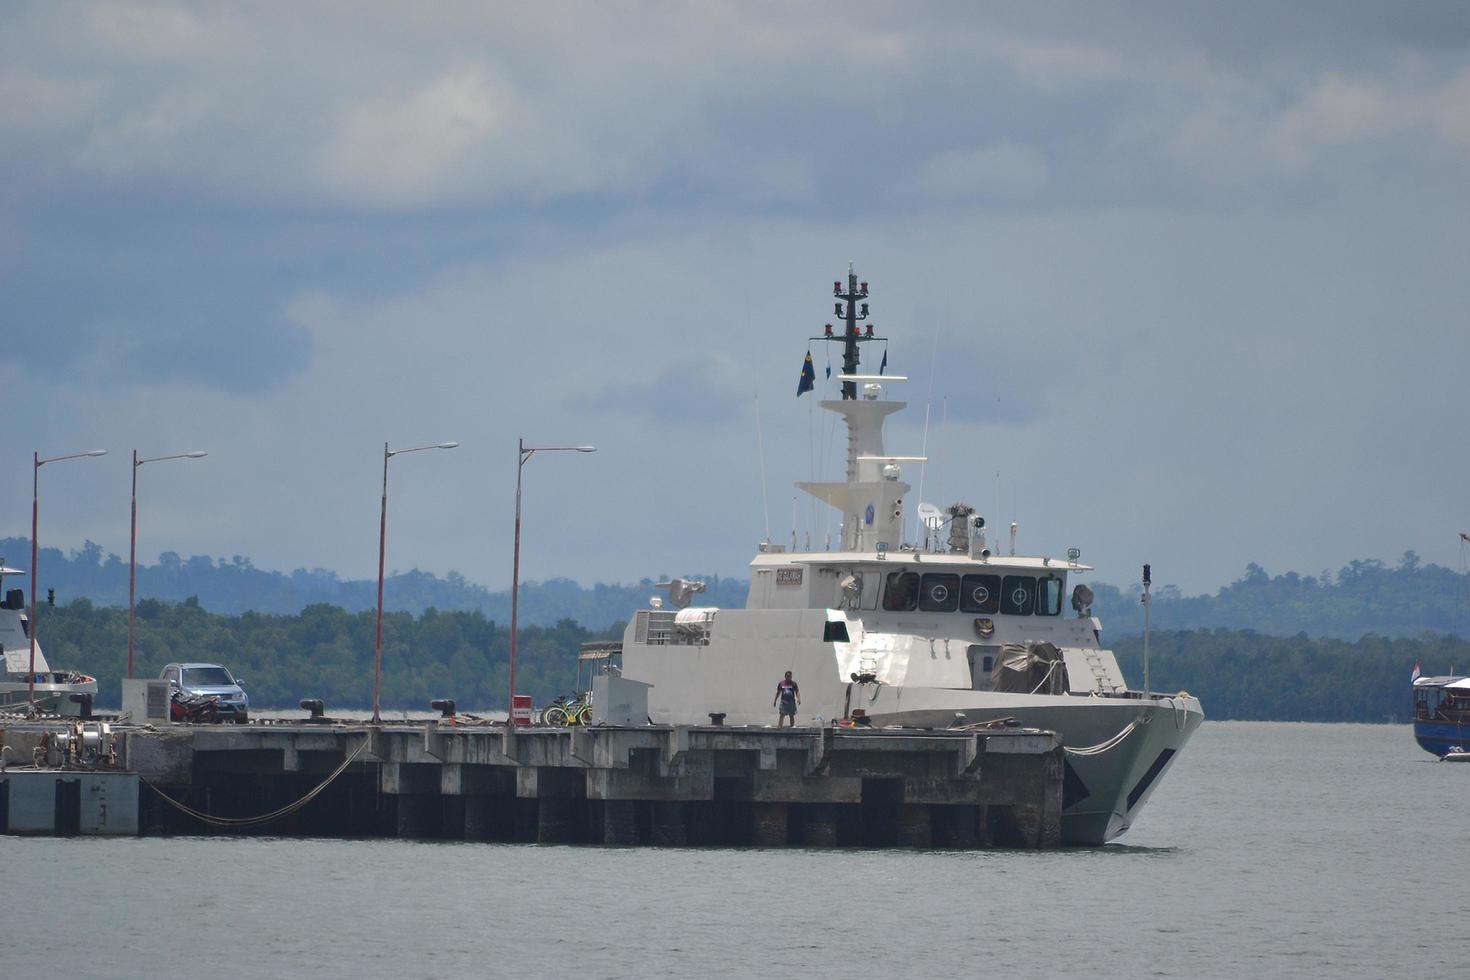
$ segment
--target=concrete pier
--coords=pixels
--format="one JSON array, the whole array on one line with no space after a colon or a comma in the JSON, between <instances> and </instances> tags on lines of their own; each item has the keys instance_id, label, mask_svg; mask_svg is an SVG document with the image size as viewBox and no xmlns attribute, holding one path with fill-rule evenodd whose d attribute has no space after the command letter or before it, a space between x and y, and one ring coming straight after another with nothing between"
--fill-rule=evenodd
<instances>
[{"instance_id":1,"label":"concrete pier","mask_svg":"<svg viewBox=\"0 0 1470 980\"><path fill-rule=\"evenodd\" d=\"M286 724L235 726L117 727L117 777L136 773L131 825L113 808L107 832L155 834L213 832L672 846L698 845L751 846L1052 847L1060 842L1062 750L1054 734L1029 730L946 731L642 726L554 729L432 724ZM76 820L48 818L39 790L18 788L34 769L0 773L0 833L61 833ZM44 725L11 725L4 734L14 757L27 758ZM273 819L259 823L213 823L267 815ZM71 793L56 796L71 814ZM160 794L203 815L184 812Z\"/></svg>"}]
</instances>

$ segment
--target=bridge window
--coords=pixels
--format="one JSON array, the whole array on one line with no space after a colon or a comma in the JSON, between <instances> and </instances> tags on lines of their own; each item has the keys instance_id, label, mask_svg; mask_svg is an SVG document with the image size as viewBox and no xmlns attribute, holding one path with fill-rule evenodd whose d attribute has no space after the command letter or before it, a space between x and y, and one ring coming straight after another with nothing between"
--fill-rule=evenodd
<instances>
[{"instance_id":1,"label":"bridge window","mask_svg":"<svg viewBox=\"0 0 1470 980\"><path fill-rule=\"evenodd\" d=\"M826 621L824 625L823 642L840 642L845 643L850 642L846 621Z\"/></svg>"},{"instance_id":2,"label":"bridge window","mask_svg":"<svg viewBox=\"0 0 1470 980\"><path fill-rule=\"evenodd\" d=\"M991 614L996 613L1000 608L1001 580L999 575L979 574L971 574L963 576L961 587L960 609L965 612Z\"/></svg>"},{"instance_id":3,"label":"bridge window","mask_svg":"<svg viewBox=\"0 0 1470 980\"><path fill-rule=\"evenodd\" d=\"M882 602L884 609L890 611L912 611L917 607L921 582L919 574L912 572L892 572L887 575L886 585Z\"/></svg>"},{"instance_id":4,"label":"bridge window","mask_svg":"<svg viewBox=\"0 0 1470 980\"><path fill-rule=\"evenodd\" d=\"M1018 615L1031 615L1035 604L1036 580L1029 576L1008 576L1003 577L1000 610L1003 614Z\"/></svg>"},{"instance_id":5,"label":"bridge window","mask_svg":"<svg viewBox=\"0 0 1470 980\"><path fill-rule=\"evenodd\" d=\"M927 573L922 576L922 587L919 603L919 610L929 612L952 612L957 609L960 595L960 576L956 574L940 573Z\"/></svg>"},{"instance_id":6,"label":"bridge window","mask_svg":"<svg viewBox=\"0 0 1470 980\"><path fill-rule=\"evenodd\" d=\"M1054 576L1047 576L1038 580L1038 590L1035 614L1039 616L1057 616L1061 614L1064 583L1060 577Z\"/></svg>"}]
</instances>

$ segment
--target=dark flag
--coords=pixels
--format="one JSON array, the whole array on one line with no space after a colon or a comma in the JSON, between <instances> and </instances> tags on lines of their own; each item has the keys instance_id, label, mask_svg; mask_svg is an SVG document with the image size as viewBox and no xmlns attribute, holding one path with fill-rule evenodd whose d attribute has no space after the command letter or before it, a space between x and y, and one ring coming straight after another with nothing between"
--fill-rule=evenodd
<instances>
[{"instance_id":1,"label":"dark flag","mask_svg":"<svg viewBox=\"0 0 1470 980\"><path fill-rule=\"evenodd\" d=\"M886 369L888 361L888 352L886 347L880 364L879 373L881 376Z\"/></svg>"},{"instance_id":2,"label":"dark flag","mask_svg":"<svg viewBox=\"0 0 1470 980\"><path fill-rule=\"evenodd\" d=\"M797 391L797 396L814 389L815 383L815 372L811 352L807 351L805 358Z\"/></svg>"}]
</instances>

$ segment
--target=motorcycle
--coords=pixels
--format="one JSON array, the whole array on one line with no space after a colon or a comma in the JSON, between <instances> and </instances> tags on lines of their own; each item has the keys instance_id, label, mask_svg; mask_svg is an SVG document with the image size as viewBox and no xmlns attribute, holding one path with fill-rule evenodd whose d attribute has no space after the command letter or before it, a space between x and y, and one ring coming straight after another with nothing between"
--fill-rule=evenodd
<instances>
[{"instance_id":1,"label":"motorcycle","mask_svg":"<svg viewBox=\"0 0 1470 980\"><path fill-rule=\"evenodd\" d=\"M216 723L219 719L219 697L214 695L187 695L175 689L171 694L170 713L171 719L176 722L199 723Z\"/></svg>"}]
</instances>

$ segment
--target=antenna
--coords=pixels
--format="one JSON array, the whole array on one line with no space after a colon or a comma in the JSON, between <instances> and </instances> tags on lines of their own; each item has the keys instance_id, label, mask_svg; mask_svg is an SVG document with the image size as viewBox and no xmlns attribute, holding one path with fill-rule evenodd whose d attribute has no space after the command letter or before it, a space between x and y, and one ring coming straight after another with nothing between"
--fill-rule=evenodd
<instances>
[{"instance_id":1,"label":"antenna","mask_svg":"<svg viewBox=\"0 0 1470 980\"><path fill-rule=\"evenodd\" d=\"M927 443L934 387L935 369L937 361L937 346L940 328L936 323L931 352L931 362L929 382L929 390L926 402L924 424L920 455L926 457L925 463L921 464L918 492L919 499L923 499L924 484L927 467ZM921 513L920 522L924 520Z\"/></svg>"},{"instance_id":2,"label":"antenna","mask_svg":"<svg viewBox=\"0 0 1470 980\"><path fill-rule=\"evenodd\" d=\"M845 289L842 280L834 281L834 315L845 322L840 336L835 333L831 324L826 324L823 336L808 338L812 341L839 342L843 345L841 396L844 401L858 399L857 383L844 377L857 374L860 362L859 344L881 340L886 343L888 338L876 335L871 322L860 328L858 323L869 320L868 297L868 283L859 281L850 261Z\"/></svg>"},{"instance_id":3,"label":"antenna","mask_svg":"<svg viewBox=\"0 0 1470 980\"><path fill-rule=\"evenodd\" d=\"M1144 608L1143 660L1144 676L1144 693L1146 698L1149 693L1149 620L1151 576L1151 566L1145 562L1142 571L1142 584L1143 592L1141 600Z\"/></svg>"},{"instance_id":4,"label":"antenna","mask_svg":"<svg viewBox=\"0 0 1470 980\"><path fill-rule=\"evenodd\" d=\"M797 496L793 493L792 500L791 544L791 551L796 553L797 547L797 522L798 500Z\"/></svg>"},{"instance_id":5,"label":"antenna","mask_svg":"<svg viewBox=\"0 0 1470 980\"><path fill-rule=\"evenodd\" d=\"M763 445L763 435L758 392L754 397L757 426L758 448L760 465L762 497L765 527L765 539L768 543L771 537L770 526L768 491L764 450Z\"/></svg>"}]
</instances>

